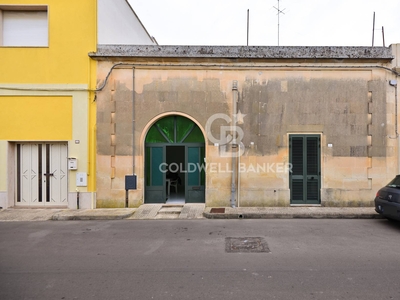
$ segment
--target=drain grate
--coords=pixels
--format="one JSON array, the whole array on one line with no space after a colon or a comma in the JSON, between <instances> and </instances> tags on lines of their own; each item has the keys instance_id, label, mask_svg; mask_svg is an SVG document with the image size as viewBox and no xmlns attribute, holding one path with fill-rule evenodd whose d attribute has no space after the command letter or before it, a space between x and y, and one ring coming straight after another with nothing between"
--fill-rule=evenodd
<instances>
[{"instance_id":1,"label":"drain grate","mask_svg":"<svg viewBox=\"0 0 400 300\"><path fill-rule=\"evenodd\" d=\"M225 208L211 208L210 213L225 213Z\"/></svg>"},{"instance_id":2,"label":"drain grate","mask_svg":"<svg viewBox=\"0 0 400 300\"><path fill-rule=\"evenodd\" d=\"M235 253L271 253L267 243L263 237L225 237L225 248L226 252Z\"/></svg>"}]
</instances>

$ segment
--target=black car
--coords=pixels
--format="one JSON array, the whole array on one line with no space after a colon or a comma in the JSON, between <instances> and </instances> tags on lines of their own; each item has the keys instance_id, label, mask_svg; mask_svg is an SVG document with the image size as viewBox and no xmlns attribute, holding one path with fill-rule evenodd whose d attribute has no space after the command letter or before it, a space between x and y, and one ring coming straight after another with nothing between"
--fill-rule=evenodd
<instances>
[{"instance_id":1,"label":"black car","mask_svg":"<svg viewBox=\"0 0 400 300\"><path fill-rule=\"evenodd\" d=\"M384 187L379 190L376 195L375 202L375 211L388 219L392 219L400 221L400 175L398 175Z\"/></svg>"}]
</instances>

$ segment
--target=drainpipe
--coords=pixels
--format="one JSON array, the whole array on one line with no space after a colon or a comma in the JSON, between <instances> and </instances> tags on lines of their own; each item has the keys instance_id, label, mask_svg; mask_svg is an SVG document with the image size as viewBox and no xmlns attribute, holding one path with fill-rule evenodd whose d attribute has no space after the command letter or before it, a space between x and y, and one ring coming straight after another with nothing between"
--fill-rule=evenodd
<instances>
[{"instance_id":1,"label":"drainpipe","mask_svg":"<svg viewBox=\"0 0 400 300\"><path fill-rule=\"evenodd\" d=\"M135 172L135 67L133 67L132 70L132 78L133 76L132 83L132 131L132 154L133 158L132 173L134 176Z\"/></svg>"},{"instance_id":2,"label":"drainpipe","mask_svg":"<svg viewBox=\"0 0 400 300\"><path fill-rule=\"evenodd\" d=\"M239 155L238 156L238 160L237 177L238 175L237 184L237 207L240 207L240 181L241 177L240 168L240 161L242 150L242 143L239 143L238 146Z\"/></svg>"},{"instance_id":3,"label":"drainpipe","mask_svg":"<svg viewBox=\"0 0 400 300\"><path fill-rule=\"evenodd\" d=\"M400 141L398 131L398 106L397 85L397 81L395 81L395 86L394 84L395 90L395 129L396 137L398 141L398 174L400 174Z\"/></svg>"},{"instance_id":4,"label":"drainpipe","mask_svg":"<svg viewBox=\"0 0 400 300\"><path fill-rule=\"evenodd\" d=\"M76 197L77 201L77 209L80 209L80 197L79 193L80 193L78 188L76 189L77 195L77 199Z\"/></svg>"},{"instance_id":5,"label":"drainpipe","mask_svg":"<svg viewBox=\"0 0 400 300\"><path fill-rule=\"evenodd\" d=\"M389 84L395 88L395 138L398 139L398 174L400 174L400 139L397 138L399 137L398 130L398 120L397 122L398 116L398 109L397 90L397 80L391 80L390 79Z\"/></svg>"},{"instance_id":6,"label":"drainpipe","mask_svg":"<svg viewBox=\"0 0 400 300\"><path fill-rule=\"evenodd\" d=\"M233 99L232 108L232 130L233 138L231 146L232 164L232 173L231 192L231 196L230 203L232 208L236 208L236 170L237 172L236 163L236 156L237 150L236 152L238 145L236 139L236 132L235 128L237 121L237 107L238 91L237 82L238 81L234 80L232 86Z\"/></svg>"},{"instance_id":7,"label":"drainpipe","mask_svg":"<svg viewBox=\"0 0 400 300\"><path fill-rule=\"evenodd\" d=\"M133 67L132 70L132 176L126 175L125 178L125 187L126 191L125 208L129 207L129 189L136 189L136 185L137 185L136 181L135 168L135 67ZM131 181L133 180L134 182Z\"/></svg>"}]
</instances>

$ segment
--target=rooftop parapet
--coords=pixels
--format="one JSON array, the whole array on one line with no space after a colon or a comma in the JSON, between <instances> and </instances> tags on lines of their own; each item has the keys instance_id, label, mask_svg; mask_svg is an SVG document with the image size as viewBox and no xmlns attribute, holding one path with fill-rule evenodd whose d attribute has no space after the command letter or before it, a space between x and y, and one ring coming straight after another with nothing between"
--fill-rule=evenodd
<instances>
[{"instance_id":1,"label":"rooftop parapet","mask_svg":"<svg viewBox=\"0 0 400 300\"><path fill-rule=\"evenodd\" d=\"M382 60L391 61L394 57L392 53L391 47L353 47L345 46L341 47L335 46L290 46L286 47L282 46L176 46L144 45L98 45L97 52L88 53L90 57L100 59L108 57L127 58L132 58L136 57L143 58L177 58L181 57L192 58L214 58L237 59L244 59L248 58L257 59L345 59Z\"/></svg>"}]
</instances>

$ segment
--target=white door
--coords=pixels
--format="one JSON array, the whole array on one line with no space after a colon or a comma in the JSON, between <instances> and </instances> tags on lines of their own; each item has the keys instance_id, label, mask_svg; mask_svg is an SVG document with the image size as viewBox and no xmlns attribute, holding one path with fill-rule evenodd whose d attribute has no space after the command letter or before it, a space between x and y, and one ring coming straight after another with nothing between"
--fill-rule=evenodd
<instances>
[{"instance_id":1,"label":"white door","mask_svg":"<svg viewBox=\"0 0 400 300\"><path fill-rule=\"evenodd\" d=\"M67 189L68 185L67 176L67 143L26 143L24 144L17 144L17 168L16 172L17 176L16 180L17 186L16 191L16 205L27 206L67 206Z\"/></svg>"}]
</instances>

